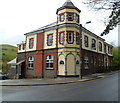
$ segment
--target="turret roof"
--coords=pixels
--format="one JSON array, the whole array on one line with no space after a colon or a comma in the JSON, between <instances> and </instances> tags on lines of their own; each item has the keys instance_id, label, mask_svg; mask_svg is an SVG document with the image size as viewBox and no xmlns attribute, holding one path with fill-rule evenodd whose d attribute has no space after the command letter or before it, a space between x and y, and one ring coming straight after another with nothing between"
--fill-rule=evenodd
<instances>
[{"instance_id":1,"label":"turret roof","mask_svg":"<svg viewBox=\"0 0 120 103\"><path fill-rule=\"evenodd\" d=\"M68 0L62 5L63 6L57 9L57 14L59 10L66 8L72 8L78 10L80 13L80 10L75 6L74 5L71 1L72 0Z\"/></svg>"}]
</instances>

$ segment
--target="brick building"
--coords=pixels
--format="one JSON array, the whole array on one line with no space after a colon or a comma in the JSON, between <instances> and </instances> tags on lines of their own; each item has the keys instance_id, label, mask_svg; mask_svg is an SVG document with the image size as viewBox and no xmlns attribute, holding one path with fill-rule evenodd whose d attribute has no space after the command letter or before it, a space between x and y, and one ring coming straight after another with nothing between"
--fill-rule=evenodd
<instances>
[{"instance_id":1,"label":"brick building","mask_svg":"<svg viewBox=\"0 0 120 103\"><path fill-rule=\"evenodd\" d=\"M26 38L25 41L20 44L18 44L17 67L17 73L23 77L47 77L68 76L77 76L82 74L95 73L98 67L105 66L111 66L112 64L112 57L113 59L112 52L112 46L105 42L105 40L83 27L81 25L79 21L80 21L80 13L81 11L76 7L74 5L70 0L67 0L63 5L62 7L58 8L56 13L57 15L57 22L55 22L45 26L33 31L24 34Z\"/></svg>"}]
</instances>

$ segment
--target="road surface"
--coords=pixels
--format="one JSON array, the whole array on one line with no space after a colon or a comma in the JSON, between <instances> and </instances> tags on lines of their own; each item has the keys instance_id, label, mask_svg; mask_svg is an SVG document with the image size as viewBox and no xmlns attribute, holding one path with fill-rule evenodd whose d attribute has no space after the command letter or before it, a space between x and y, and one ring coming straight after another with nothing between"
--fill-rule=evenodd
<instances>
[{"instance_id":1,"label":"road surface","mask_svg":"<svg viewBox=\"0 0 120 103\"><path fill-rule=\"evenodd\" d=\"M112 75L107 77L108 78L103 78L98 80L90 81L79 83L57 85L41 86L25 86L27 87L21 86L14 87L5 86L7 87L2 87L2 100L5 101L118 101L118 73Z\"/></svg>"}]
</instances>

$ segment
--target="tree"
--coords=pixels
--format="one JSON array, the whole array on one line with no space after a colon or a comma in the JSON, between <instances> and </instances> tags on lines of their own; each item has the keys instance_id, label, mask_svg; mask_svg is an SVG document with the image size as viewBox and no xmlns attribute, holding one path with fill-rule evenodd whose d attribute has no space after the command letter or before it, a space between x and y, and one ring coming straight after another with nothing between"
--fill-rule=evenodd
<instances>
[{"instance_id":1,"label":"tree","mask_svg":"<svg viewBox=\"0 0 120 103\"><path fill-rule=\"evenodd\" d=\"M108 21L105 21L106 26L105 30L101 33L101 36L108 34L110 31L111 30L112 30L117 26L120 21L120 0L85 0L87 1L83 3L86 4L93 9L99 11L101 10L110 11L110 14L108 18L105 19Z\"/></svg>"}]
</instances>

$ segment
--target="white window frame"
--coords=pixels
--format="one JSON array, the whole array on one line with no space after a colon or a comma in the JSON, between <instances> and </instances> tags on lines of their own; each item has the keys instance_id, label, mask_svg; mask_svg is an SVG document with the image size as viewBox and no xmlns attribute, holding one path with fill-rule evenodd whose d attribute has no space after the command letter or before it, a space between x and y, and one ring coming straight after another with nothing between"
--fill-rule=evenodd
<instances>
[{"instance_id":1,"label":"white window frame","mask_svg":"<svg viewBox=\"0 0 120 103\"><path fill-rule=\"evenodd\" d=\"M30 56L32 57L28 57L28 69L33 69L34 67L34 57Z\"/></svg>"},{"instance_id":2,"label":"white window frame","mask_svg":"<svg viewBox=\"0 0 120 103\"><path fill-rule=\"evenodd\" d=\"M54 69L54 63L52 62L54 62L53 58L54 60L53 55L48 55L46 58L46 69L50 69L50 70ZM51 65L52 63L53 67L51 67ZM48 63L48 68L47 66Z\"/></svg>"}]
</instances>

